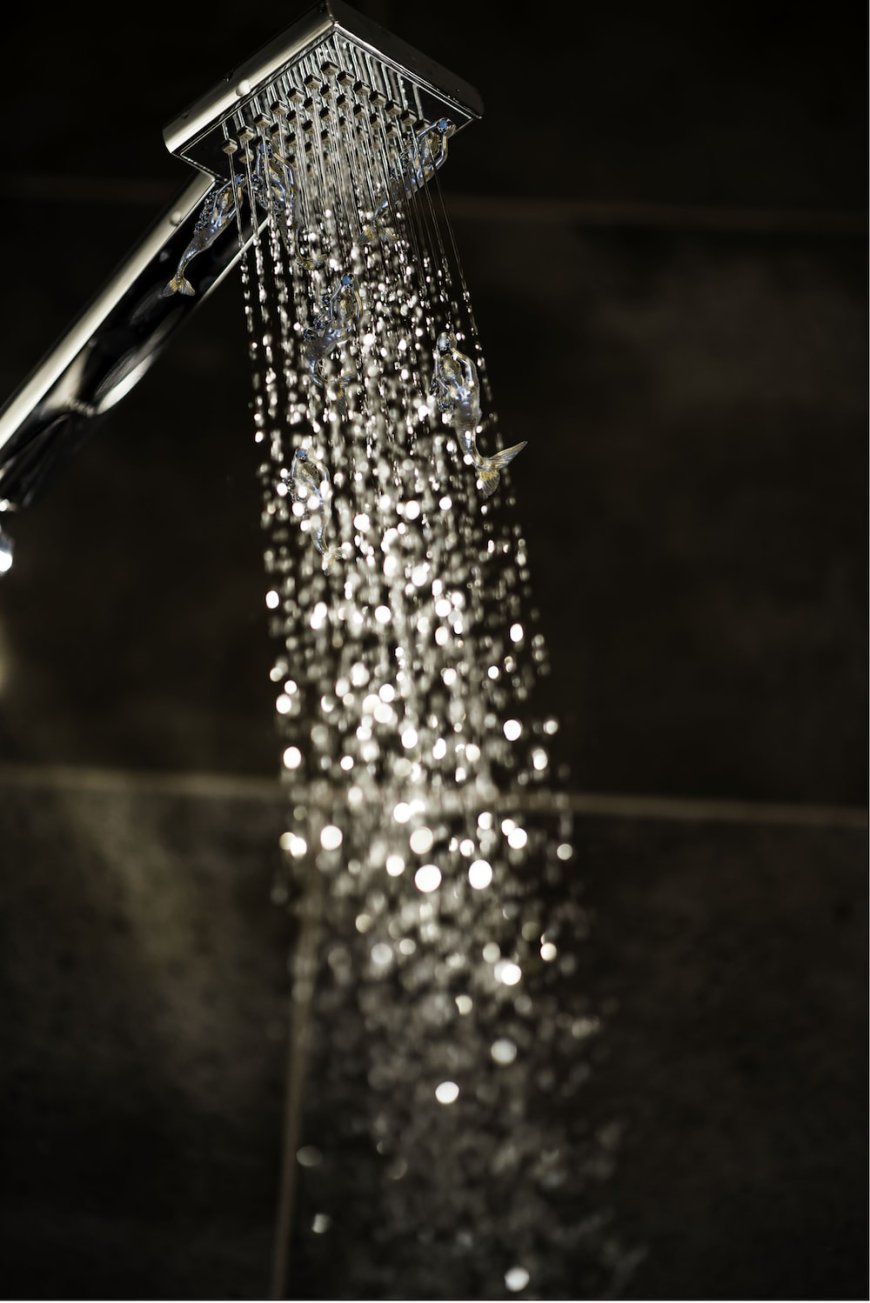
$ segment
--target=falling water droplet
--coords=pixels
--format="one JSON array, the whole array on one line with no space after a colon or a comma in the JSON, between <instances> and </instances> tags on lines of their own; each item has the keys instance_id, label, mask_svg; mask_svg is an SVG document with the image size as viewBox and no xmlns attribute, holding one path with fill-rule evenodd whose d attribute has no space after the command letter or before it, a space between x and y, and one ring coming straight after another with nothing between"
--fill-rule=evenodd
<instances>
[{"instance_id":1,"label":"falling water droplet","mask_svg":"<svg viewBox=\"0 0 870 1303\"><path fill-rule=\"evenodd\" d=\"M514 1266L505 1273L505 1282L507 1289L513 1293L522 1292L530 1282L530 1274L526 1269L520 1266Z\"/></svg>"},{"instance_id":2,"label":"falling water droplet","mask_svg":"<svg viewBox=\"0 0 870 1303\"><path fill-rule=\"evenodd\" d=\"M14 557L14 545L13 541L7 533L0 528L0 575L7 573L12 568Z\"/></svg>"}]
</instances>

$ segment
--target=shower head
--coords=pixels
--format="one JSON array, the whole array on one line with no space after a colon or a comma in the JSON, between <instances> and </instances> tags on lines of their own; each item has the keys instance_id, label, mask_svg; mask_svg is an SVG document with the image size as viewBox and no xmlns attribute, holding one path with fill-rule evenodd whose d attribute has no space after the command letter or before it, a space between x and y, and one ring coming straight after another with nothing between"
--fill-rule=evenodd
<instances>
[{"instance_id":1,"label":"shower head","mask_svg":"<svg viewBox=\"0 0 870 1303\"><path fill-rule=\"evenodd\" d=\"M230 271L267 217L253 201L238 217L225 192L234 184L232 157L239 143L299 113L308 125L322 113L327 81L341 110L416 134L433 129L442 138L463 126L482 115L482 106L476 90L339 0L321 0L286 31L227 76L164 129L166 148L195 167L199 174L161 216L105 286L0 411L0 514L29 505L51 474L75 450L99 417L117 403L144 375L173 332ZM407 169L395 178L406 190L426 184L447 153L443 146L440 156L410 173ZM167 269L180 266L173 293L167 283ZM237 237L217 238L227 225L236 229Z\"/></svg>"},{"instance_id":2,"label":"shower head","mask_svg":"<svg viewBox=\"0 0 870 1303\"><path fill-rule=\"evenodd\" d=\"M297 106L318 113L327 75L333 77L348 95L363 96L387 118L404 115L424 128L447 116L457 128L483 115L482 103L475 89L339 0L320 0L319 4L190 107L164 129L164 139L169 151L215 176L229 179L230 167L224 148L226 131L234 135L258 121Z\"/></svg>"}]
</instances>

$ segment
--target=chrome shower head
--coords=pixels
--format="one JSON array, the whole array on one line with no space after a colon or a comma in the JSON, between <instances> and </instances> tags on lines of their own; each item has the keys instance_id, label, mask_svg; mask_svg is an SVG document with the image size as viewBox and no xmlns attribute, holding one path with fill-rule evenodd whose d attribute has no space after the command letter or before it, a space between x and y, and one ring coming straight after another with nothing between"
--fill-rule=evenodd
<instances>
[{"instance_id":1,"label":"chrome shower head","mask_svg":"<svg viewBox=\"0 0 870 1303\"><path fill-rule=\"evenodd\" d=\"M173 332L229 272L266 218L255 194L236 228L238 238L222 235L225 215L236 216L220 194L234 181L232 158L237 145L299 114L310 125L311 116L321 112L326 79L344 100L342 111L363 114L422 139L429 130L437 135L439 154L427 148L421 165L413 167L400 158L390 182L406 191L425 185L446 155L446 137L483 113L477 91L340 0L322 0L281 35L236 69L165 128L167 148L201 173L161 216L108 283L0 411L0 515L29 505L51 474L73 452L101 416L127 394L148 369ZM167 286L167 266L185 268L175 287ZM277 189L281 180L270 174L258 182ZM184 259L196 261L189 273Z\"/></svg>"},{"instance_id":2,"label":"chrome shower head","mask_svg":"<svg viewBox=\"0 0 870 1303\"><path fill-rule=\"evenodd\" d=\"M456 129L482 116L483 106L475 89L339 0L322 0L274 41L225 77L224 81L194 103L163 130L168 150L216 177L229 178L230 170L224 148L226 132L233 137L262 120L294 108L319 112L319 97L330 76L349 97L368 101L372 110L385 118L400 117L416 123L418 129L449 122Z\"/></svg>"}]
</instances>

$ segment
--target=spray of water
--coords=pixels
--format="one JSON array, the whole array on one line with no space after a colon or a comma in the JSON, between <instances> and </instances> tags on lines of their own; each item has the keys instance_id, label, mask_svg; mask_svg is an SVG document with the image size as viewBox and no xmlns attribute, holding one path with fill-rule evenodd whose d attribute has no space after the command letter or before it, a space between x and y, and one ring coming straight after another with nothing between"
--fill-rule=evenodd
<instances>
[{"instance_id":1,"label":"spray of water","mask_svg":"<svg viewBox=\"0 0 870 1303\"><path fill-rule=\"evenodd\" d=\"M310 1297L605 1297L625 1261L601 1212L600 1178L610 1171L614 1136L583 1124L582 1091L600 1031L600 1012L583 993L576 966L588 925L576 877L570 819L552 793L550 751L558 721L535 718L530 691L547 664L543 638L532 622L526 545L515 521L506 468L523 446L501 438L476 323L438 183L453 127L384 101L375 67L355 51L359 75L353 80L324 58L276 90L265 111L225 130L237 221L247 202L259 216L241 274L252 367L272 627L281 649L272 672L291 819L281 841L286 867L274 895L297 919L288 1147L277 1290L282 1294L289 1251L294 1288Z\"/></svg>"}]
</instances>

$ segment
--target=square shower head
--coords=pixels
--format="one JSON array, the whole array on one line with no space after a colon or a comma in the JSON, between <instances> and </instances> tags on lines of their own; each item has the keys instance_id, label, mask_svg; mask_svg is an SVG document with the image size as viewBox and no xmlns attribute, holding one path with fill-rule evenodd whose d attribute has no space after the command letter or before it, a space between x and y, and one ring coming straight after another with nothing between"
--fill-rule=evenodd
<instances>
[{"instance_id":1,"label":"square shower head","mask_svg":"<svg viewBox=\"0 0 870 1303\"><path fill-rule=\"evenodd\" d=\"M482 116L483 107L477 90L340 0L322 0L288 29L229 74L163 130L168 150L212 175L228 178L231 169L223 149L227 134L234 136L260 118L274 114L276 106L308 101L329 72L357 95L367 95L378 109L404 117L419 129L447 113L456 129Z\"/></svg>"}]
</instances>

